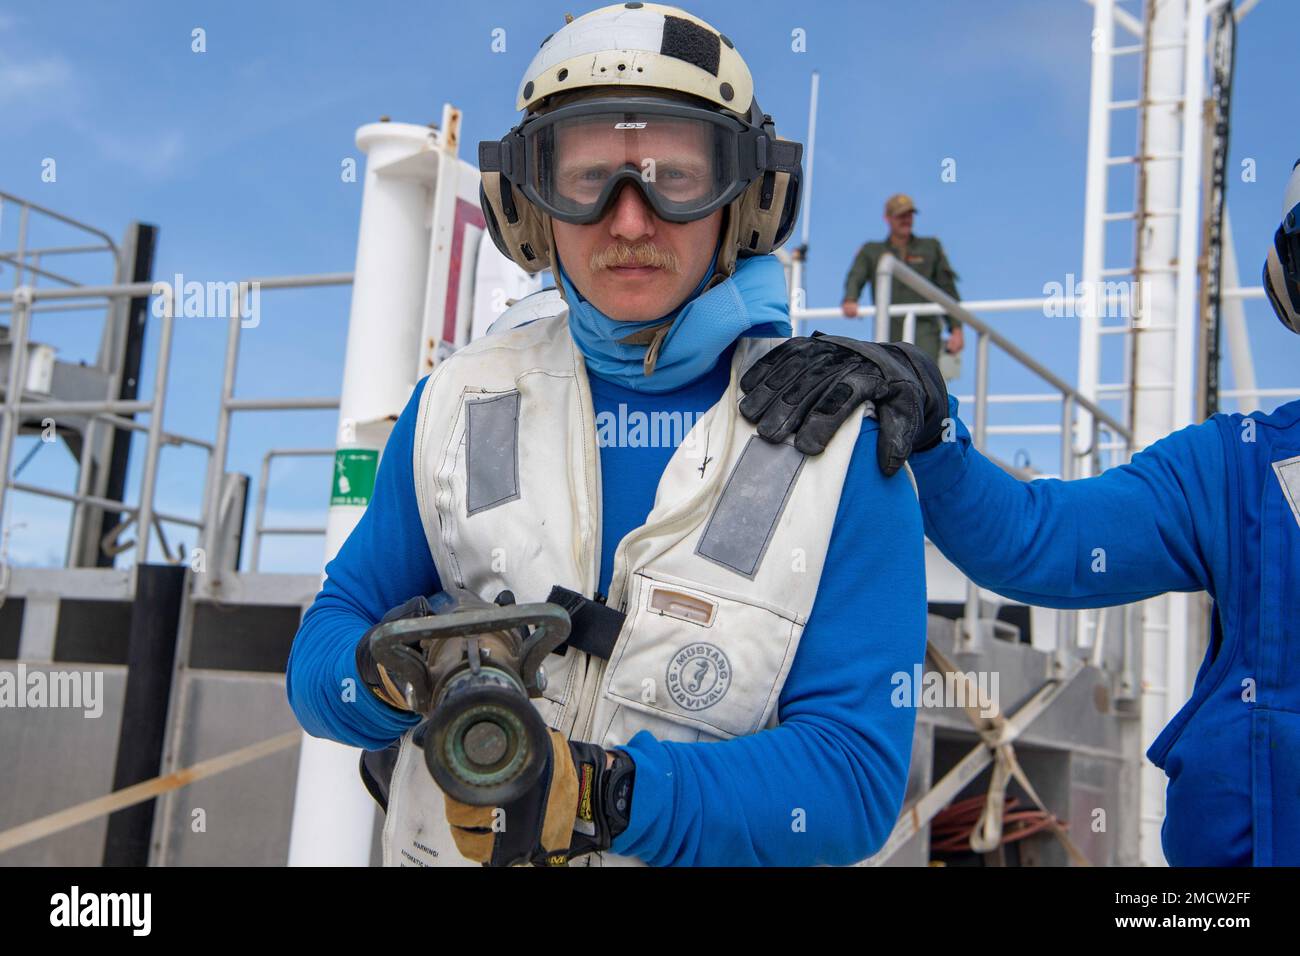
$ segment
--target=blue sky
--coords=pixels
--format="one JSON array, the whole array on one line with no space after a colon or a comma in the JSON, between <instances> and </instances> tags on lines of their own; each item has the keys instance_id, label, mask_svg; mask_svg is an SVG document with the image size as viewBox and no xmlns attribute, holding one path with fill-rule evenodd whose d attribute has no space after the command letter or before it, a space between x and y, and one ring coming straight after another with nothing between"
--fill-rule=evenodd
<instances>
[{"instance_id":1,"label":"blue sky","mask_svg":"<svg viewBox=\"0 0 1300 956\"><path fill-rule=\"evenodd\" d=\"M363 158L353 142L354 129L383 115L406 122L437 122L446 100L463 109L465 156L479 139L499 136L514 123L513 92L541 39L590 6L536 0L485 4L369 2L0 3L0 187L121 236L131 218L161 226L156 275L225 281L253 276L352 270L362 185L340 181L340 162ZM879 209L888 193L907 191L921 208L916 231L942 238L968 299L1032 296L1080 269L1092 10L1082 0L936 0L785 3L704 1L688 7L731 37L753 70L760 102L784 136L805 139L810 72L821 71L808 279L810 305L834 305L857 247L884 232ZM1265 244L1277 221L1282 187L1300 148L1290 104L1300 9L1292 0L1263 0L1239 31L1230 169L1253 159L1257 181L1233 179L1228 189L1244 282L1255 286ZM261 326L245 333L237 389L239 395L338 395L348 307L347 289L263 293ZM166 428L210 439L214 435L225 329L218 319L178 321ZM332 445L334 413L236 416L229 467L255 476L266 447ZM270 519L277 524L323 524L330 474L327 460L307 459L277 463L270 490ZM67 506L14 493L8 506L13 561L44 564L61 562ZM1068 380L1076 376L1076 324L1018 312L989 319ZM1261 386L1295 386L1295 349L1262 301L1247 304ZM196 516L205 465L201 452L168 448L163 453L158 507ZM37 317L33 337L58 346L64 359L93 358L100 325L95 315L62 313ZM270 539L262 552L266 570L318 570L322 539ZM69 456L57 445L38 451L21 479L71 491L75 479ZM995 360L993 386L996 391L1038 390L1031 382ZM998 450L1009 457L1022 447L1045 469L1054 468L1050 446L1008 439ZM1131 253L1131 226L1111 226L1112 266ZM1112 153L1133 146L1132 113L1115 117ZM1115 173L1111 209L1130 208L1129 173ZM106 281L103 267L90 260L66 268L84 281ZM16 216L0 220L0 246L16 243ZM1030 409L996 421L1051 421L1056 415ZM827 332L865 335L861 323L827 322ZM206 30L206 53L191 52L191 30ZM944 159L956 159L957 181L940 181ZM1135 95L1134 73L1116 88L1117 99ZM57 243L69 236L52 228L32 241ZM46 158L56 160L57 181L41 181ZM806 31L806 53L791 50L795 29ZM506 50L492 52L493 30L505 29ZM21 462L35 440L23 438L14 459ZM193 543L190 531L169 527L170 536ZM142 390L152 383L153 339Z\"/></svg>"}]
</instances>

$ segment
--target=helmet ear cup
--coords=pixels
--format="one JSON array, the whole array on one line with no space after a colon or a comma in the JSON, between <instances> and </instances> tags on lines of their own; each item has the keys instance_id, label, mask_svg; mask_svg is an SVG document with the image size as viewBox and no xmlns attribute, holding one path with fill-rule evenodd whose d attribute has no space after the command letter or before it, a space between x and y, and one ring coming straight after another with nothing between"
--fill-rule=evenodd
<instances>
[{"instance_id":1,"label":"helmet ear cup","mask_svg":"<svg viewBox=\"0 0 1300 956\"><path fill-rule=\"evenodd\" d=\"M496 213L493 205L488 199L482 179L480 185L480 206L484 214L487 231L497 249L508 258L513 258L505 237L498 222Z\"/></svg>"},{"instance_id":2,"label":"helmet ear cup","mask_svg":"<svg viewBox=\"0 0 1300 956\"><path fill-rule=\"evenodd\" d=\"M489 232L498 249L528 273L534 274L550 267L550 248L541 212L498 172L483 172L480 187L480 200Z\"/></svg>"},{"instance_id":3,"label":"helmet ear cup","mask_svg":"<svg viewBox=\"0 0 1300 956\"><path fill-rule=\"evenodd\" d=\"M781 174L786 180L783 200L774 238L771 248L775 249L781 247L788 240L792 233L800 211L802 196L802 173Z\"/></svg>"},{"instance_id":4,"label":"helmet ear cup","mask_svg":"<svg viewBox=\"0 0 1300 956\"><path fill-rule=\"evenodd\" d=\"M793 172L778 172L769 170L753 182L733 207L739 218L735 232L736 256L766 255L783 245L791 235L798 216L802 191L802 168L796 162ZM778 140L782 140L770 126L770 117L763 127ZM755 116L762 115L755 102L753 109Z\"/></svg>"},{"instance_id":5,"label":"helmet ear cup","mask_svg":"<svg viewBox=\"0 0 1300 956\"><path fill-rule=\"evenodd\" d=\"M751 184L734 207L738 216L735 238L738 256L768 255L787 241L797 218L801 191L801 175L788 173L769 172Z\"/></svg>"}]
</instances>

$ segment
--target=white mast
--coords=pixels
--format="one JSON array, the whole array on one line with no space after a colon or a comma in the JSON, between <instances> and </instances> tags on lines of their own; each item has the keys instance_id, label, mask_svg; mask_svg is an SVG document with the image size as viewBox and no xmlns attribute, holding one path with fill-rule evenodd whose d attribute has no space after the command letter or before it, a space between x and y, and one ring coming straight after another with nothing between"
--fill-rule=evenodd
<instances>
[{"instance_id":1,"label":"white mast","mask_svg":"<svg viewBox=\"0 0 1300 956\"><path fill-rule=\"evenodd\" d=\"M485 285L475 282L485 225L478 199L480 176L477 168L458 157L460 110L445 103L441 128L384 122L360 127L356 139L367 160L340 409L335 487L327 522L325 561L331 561L358 522L368 504L379 455L419 379L456 348L470 341L476 299L505 306L506 295L536 287L537 281L510 264L484 270ZM358 777L359 750L304 735L296 793L289 856L290 865L369 865L376 807Z\"/></svg>"},{"instance_id":2,"label":"white mast","mask_svg":"<svg viewBox=\"0 0 1300 956\"><path fill-rule=\"evenodd\" d=\"M1137 450L1194 421L1203 116L1206 56L1207 0L1147 0L1144 20L1119 7L1113 0L1090 0L1095 7L1091 112L1087 172L1083 273L1085 301L1080 329L1079 390L1102 401L1124 401ZM1142 677L1141 737L1149 745L1187 700L1202 624L1187 594L1167 594L1142 603ZM1160 830L1164 815L1165 775L1151 764L1143 764L1139 856L1144 864L1162 865ZM1133 156L1109 156L1109 126L1117 110L1137 110L1139 121L1138 154ZM1122 102L1111 101L1113 70L1123 57L1144 57L1140 99ZM1133 222L1136 260L1131 266L1107 266L1107 223ZM1131 164L1136 173L1134 206L1127 210L1110 210L1107 197L1111 167ZM1113 279L1131 278L1128 315L1103 323L1101 309L1111 304L1103 293ZM1100 383L1103 342L1107 336L1120 336L1125 367L1117 382ZM1083 415L1074 441L1079 451L1088 448L1092 427ZM1091 462L1084 456L1078 473L1087 475ZM1120 33L1141 43L1119 44Z\"/></svg>"},{"instance_id":3,"label":"white mast","mask_svg":"<svg viewBox=\"0 0 1300 956\"><path fill-rule=\"evenodd\" d=\"M426 218L430 200L427 183L409 173L412 162L428 150L435 133L429 127L383 122L360 127L355 140L367 159L340 408L336 464L351 472L336 480L327 519L325 562L331 561L362 517L372 489L357 482L373 481L374 471L394 420L408 400L415 383L425 296L425 279L431 235ZM358 776L359 749L303 734L288 857L289 865L369 865L375 807ZM370 693L360 686L351 693Z\"/></svg>"}]
</instances>

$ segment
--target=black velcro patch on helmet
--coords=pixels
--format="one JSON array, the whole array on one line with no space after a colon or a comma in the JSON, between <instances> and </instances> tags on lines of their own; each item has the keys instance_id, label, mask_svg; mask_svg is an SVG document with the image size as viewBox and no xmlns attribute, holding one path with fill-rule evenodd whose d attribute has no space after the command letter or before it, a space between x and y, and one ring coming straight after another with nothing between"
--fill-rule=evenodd
<instances>
[{"instance_id":1,"label":"black velcro patch on helmet","mask_svg":"<svg viewBox=\"0 0 1300 956\"><path fill-rule=\"evenodd\" d=\"M718 35L687 19L666 15L664 19L664 25L660 53L691 63L717 77L719 68L721 43Z\"/></svg>"}]
</instances>

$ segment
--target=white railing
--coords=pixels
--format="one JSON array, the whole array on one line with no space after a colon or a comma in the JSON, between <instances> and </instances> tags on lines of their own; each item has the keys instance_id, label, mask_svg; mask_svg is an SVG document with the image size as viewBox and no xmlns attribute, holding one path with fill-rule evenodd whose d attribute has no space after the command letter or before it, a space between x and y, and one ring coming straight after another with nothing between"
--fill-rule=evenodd
<instances>
[{"instance_id":1,"label":"white railing","mask_svg":"<svg viewBox=\"0 0 1300 956\"><path fill-rule=\"evenodd\" d=\"M164 553L171 556L160 521L191 526L201 531L209 565L220 576L221 564L219 525L220 491L228 453L231 418L236 412L338 408L337 397L279 398L239 398L234 395L243 303L233 309L229 320L216 438L212 441L163 431L175 317L171 289L164 284L129 283L113 285L43 288L22 286L12 291L0 291L0 306L7 303L11 316L9 335L10 349L0 427L0 512L2 516L7 492L13 490L72 502L79 508L88 505L131 516L108 535L113 539L133 521L140 530L135 546L137 564L148 561L151 531L157 531ZM152 395L146 400L58 401L16 386L26 382L31 312L37 303L114 302L119 300L154 296L158 289L163 289L158 350ZM87 416L91 425L142 431L147 435L141 484L137 503L90 495L87 490L89 470L82 461L76 494L11 480L9 473L14 444L23 418L72 415ZM160 451L166 444L197 446L209 453L200 518L156 511L155 503ZM256 278L237 285L243 295L249 288L261 290L294 289L351 284L351 273ZM148 425L121 416L148 413ZM259 534L283 533L278 528L262 528ZM106 553L114 554L112 541L104 542Z\"/></svg>"}]
</instances>

